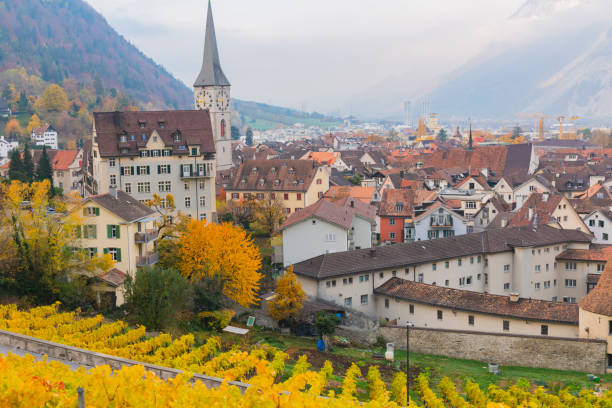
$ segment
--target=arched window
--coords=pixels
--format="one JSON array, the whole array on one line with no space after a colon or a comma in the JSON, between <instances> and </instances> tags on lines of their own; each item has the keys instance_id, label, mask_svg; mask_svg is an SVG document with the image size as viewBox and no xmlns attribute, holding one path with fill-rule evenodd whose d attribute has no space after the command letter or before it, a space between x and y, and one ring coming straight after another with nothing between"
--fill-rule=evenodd
<instances>
[{"instance_id":1,"label":"arched window","mask_svg":"<svg viewBox=\"0 0 612 408\"><path fill-rule=\"evenodd\" d=\"M225 138L226 128L226 124L224 119L222 119L220 125L220 129L221 133L220 136L223 140Z\"/></svg>"}]
</instances>

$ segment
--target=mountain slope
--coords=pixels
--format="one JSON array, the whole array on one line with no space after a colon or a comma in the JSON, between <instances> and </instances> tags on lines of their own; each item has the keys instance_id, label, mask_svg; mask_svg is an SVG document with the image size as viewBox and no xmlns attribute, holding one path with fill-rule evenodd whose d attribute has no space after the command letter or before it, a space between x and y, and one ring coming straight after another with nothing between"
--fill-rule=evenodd
<instances>
[{"instance_id":1,"label":"mountain slope","mask_svg":"<svg viewBox=\"0 0 612 408\"><path fill-rule=\"evenodd\" d=\"M513 45L498 43L489 48L458 70L448 75L428 96L434 110L444 116L475 117L492 119L509 118L520 112L540 112L551 115L577 115L589 122L609 118L609 105L612 100L612 25L594 18L592 24L583 24L599 8L591 7L592 3L584 0L528 0L511 18L513 23L539 25L556 28L540 35L529 36ZM581 24L565 24L572 13L577 13L576 22L582 19Z\"/></svg>"},{"instance_id":2,"label":"mountain slope","mask_svg":"<svg viewBox=\"0 0 612 408\"><path fill-rule=\"evenodd\" d=\"M96 74L101 78L106 88L117 88L137 99L144 105L150 101L155 108L183 108L191 105L192 94L189 89L160 66L147 57L110 27L103 17L82 0L0 0L0 66L4 69L24 66L28 72L39 73L45 81L60 83L64 78L71 77L80 80L91 80Z\"/></svg>"}]
</instances>

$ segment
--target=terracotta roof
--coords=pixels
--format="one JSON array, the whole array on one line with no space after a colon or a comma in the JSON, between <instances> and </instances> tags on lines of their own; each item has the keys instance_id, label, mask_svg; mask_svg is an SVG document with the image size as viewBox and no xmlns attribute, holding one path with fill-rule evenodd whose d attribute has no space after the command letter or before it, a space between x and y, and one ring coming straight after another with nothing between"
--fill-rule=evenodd
<instances>
[{"instance_id":1,"label":"terracotta roof","mask_svg":"<svg viewBox=\"0 0 612 408\"><path fill-rule=\"evenodd\" d=\"M596 287L588 293L585 297L580 300L579 304L580 308L588 311L594 313L607 316L612 316L612 262L608 261Z\"/></svg>"},{"instance_id":2,"label":"terracotta roof","mask_svg":"<svg viewBox=\"0 0 612 408\"><path fill-rule=\"evenodd\" d=\"M508 296L496 295L436 286L415 282L393 277L374 290L374 294L387 296L412 302L470 312L487 314L524 320L560 323L578 325L578 306L574 304L541 300L520 298L517 302L511 302Z\"/></svg>"},{"instance_id":3,"label":"terracotta roof","mask_svg":"<svg viewBox=\"0 0 612 408\"><path fill-rule=\"evenodd\" d=\"M309 187L313 181L319 167L315 161L305 160L283 160L275 159L273 160L245 160L239 167L235 174L233 184L231 187L226 188L226 190L267 191L296 191L305 192Z\"/></svg>"},{"instance_id":4,"label":"terracotta roof","mask_svg":"<svg viewBox=\"0 0 612 408\"><path fill-rule=\"evenodd\" d=\"M329 190L325 193L325 198L329 199L333 201L340 199L344 199L346 197L350 197L358 199L367 204L370 204L376 190L374 187L346 186L331 186Z\"/></svg>"},{"instance_id":5,"label":"terracotta roof","mask_svg":"<svg viewBox=\"0 0 612 408\"><path fill-rule=\"evenodd\" d=\"M364 203L357 199L352 199L347 197L343 200L333 202L323 199L319 200L314 204L292 214L280 228L283 229L300 222L313 217L335 224L345 229L350 229L353 221L354 217L358 215L375 223L376 211L375 207Z\"/></svg>"},{"instance_id":6,"label":"terracotta roof","mask_svg":"<svg viewBox=\"0 0 612 408\"><path fill-rule=\"evenodd\" d=\"M93 201L106 209L112 213L122 218L127 222L133 222L143 218L151 216L155 214L155 211L135 199L125 192L118 190L116 199L111 193L107 193L98 195L90 196L84 199L84 202Z\"/></svg>"},{"instance_id":7,"label":"terracotta roof","mask_svg":"<svg viewBox=\"0 0 612 408\"><path fill-rule=\"evenodd\" d=\"M144 148L153 132L156 131L167 148L172 148L174 154L187 154L187 149L178 149L182 146L199 146L202 153L215 153L215 147L210 119L208 111L192 110L178 110L174 111L134 111L112 112L94 112L94 125L101 157L126 156L138 156L138 148ZM127 142L120 142L120 135L127 135ZM120 154L120 149L127 148L129 153ZM175 141L175 135L180 134L180 140Z\"/></svg>"},{"instance_id":8,"label":"terracotta roof","mask_svg":"<svg viewBox=\"0 0 612 408\"><path fill-rule=\"evenodd\" d=\"M50 125L48 124L44 125L44 126L32 129L32 133L36 135L41 135L50 128Z\"/></svg>"},{"instance_id":9,"label":"terracotta roof","mask_svg":"<svg viewBox=\"0 0 612 408\"><path fill-rule=\"evenodd\" d=\"M307 159L316 161L317 162L321 164L324 164L331 165L335 163L337 159L337 153L331 152L311 152L307 155Z\"/></svg>"},{"instance_id":10,"label":"terracotta roof","mask_svg":"<svg viewBox=\"0 0 612 408\"><path fill-rule=\"evenodd\" d=\"M455 186L456 187L460 187L465 184L469 182L471 180L476 182L481 185L484 190L491 190L490 186L488 185L487 181L483 175L479 174L477 175L473 175L469 176Z\"/></svg>"},{"instance_id":11,"label":"terracotta roof","mask_svg":"<svg viewBox=\"0 0 612 408\"><path fill-rule=\"evenodd\" d=\"M121 286L124 282L127 276L125 273L115 268L113 268L98 277L98 278L112 286L116 287Z\"/></svg>"},{"instance_id":12,"label":"terracotta roof","mask_svg":"<svg viewBox=\"0 0 612 408\"><path fill-rule=\"evenodd\" d=\"M379 216L413 217L414 213L415 199L415 191L410 189L385 189L383 192L380 204L379 211Z\"/></svg>"},{"instance_id":13,"label":"terracotta roof","mask_svg":"<svg viewBox=\"0 0 612 408\"><path fill-rule=\"evenodd\" d=\"M557 221L551 217L552 215L561 201L564 197L560 194L532 193L519 210L515 214L510 221L509 226L513 227L529 225L533 223L533 217L537 217L537 223L547 223ZM530 208L532 213L532 219L529 218ZM545 200L543 199L547 196L549 197Z\"/></svg>"},{"instance_id":14,"label":"terracotta roof","mask_svg":"<svg viewBox=\"0 0 612 408\"><path fill-rule=\"evenodd\" d=\"M54 156L51 162L52 168L55 170L68 170L69 166L75 159L79 151L77 150L58 150Z\"/></svg>"},{"instance_id":15,"label":"terracotta roof","mask_svg":"<svg viewBox=\"0 0 612 408\"><path fill-rule=\"evenodd\" d=\"M408 243L402 243L374 248L324 254L301 262L294 265L294 273L316 279L324 279L330 277L397 267L402 267L471 255L512 251L513 247L524 246L540 246L571 242L591 243L591 237L581 231L560 229L555 228L545 225L539 225L536 229L529 227L506 228L431 240Z\"/></svg>"},{"instance_id":16,"label":"terracotta roof","mask_svg":"<svg viewBox=\"0 0 612 408\"><path fill-rule=\"evenodd\" d=\"M556 256L556 260L568 260L591 261L606 262L612 255L612 246L608 245L591 245L590 249L568 249L562 252Z\"/></svg>"}]
</instances>

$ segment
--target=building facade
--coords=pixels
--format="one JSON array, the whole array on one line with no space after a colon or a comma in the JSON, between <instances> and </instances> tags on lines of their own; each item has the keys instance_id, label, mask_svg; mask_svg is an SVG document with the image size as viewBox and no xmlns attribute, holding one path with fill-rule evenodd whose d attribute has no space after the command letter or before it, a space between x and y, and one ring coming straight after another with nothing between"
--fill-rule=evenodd
<instances>
[{"instance_id":1,"label":"building facade","mask_svg":"<svg viewBox=\"0 0 612 408\"><path fill-rule=\"evenodd\" d=\"M33 143L38 146L45 146L50 149L58 149L58 134L56 130L48 124L42 127L33 129L32 131L31 138Z\"/></svg>"},{"instance_id":2,"label":"building facade","mask_svg":"<svg viewBox=\"0 0 612 408\"><path fill-rule=\"evenodd\" d=\"M148 112L116 112L94 113L94 128L86 180L86 195L93 195L107 192L112 188L116 188L132 196L143 204L157 194L164 199L169 193L173 196L176 210L195 219L216 220L215 179L216 173L215 146L210 118L206 111L150 111Z\"/></svg>"}]
</instances>

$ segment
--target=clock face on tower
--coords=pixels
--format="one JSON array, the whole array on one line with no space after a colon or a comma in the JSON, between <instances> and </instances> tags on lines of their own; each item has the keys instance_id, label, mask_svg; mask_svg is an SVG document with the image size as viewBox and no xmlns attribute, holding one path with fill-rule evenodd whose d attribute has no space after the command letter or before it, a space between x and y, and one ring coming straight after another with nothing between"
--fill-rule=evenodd
<instances>
[{"instance_id":1,"label":"clock face on tower","mask_svg":"<svg viewBox=\"0 0 612 408\"><path fill-rule=\"evenodd\" d=\"M225 111L229 109L230 100L228 91L222 90L221 90L216 93L216 98L215 102L216 104L216 108L221 111Z\"/></svg>"}]
</instances>

